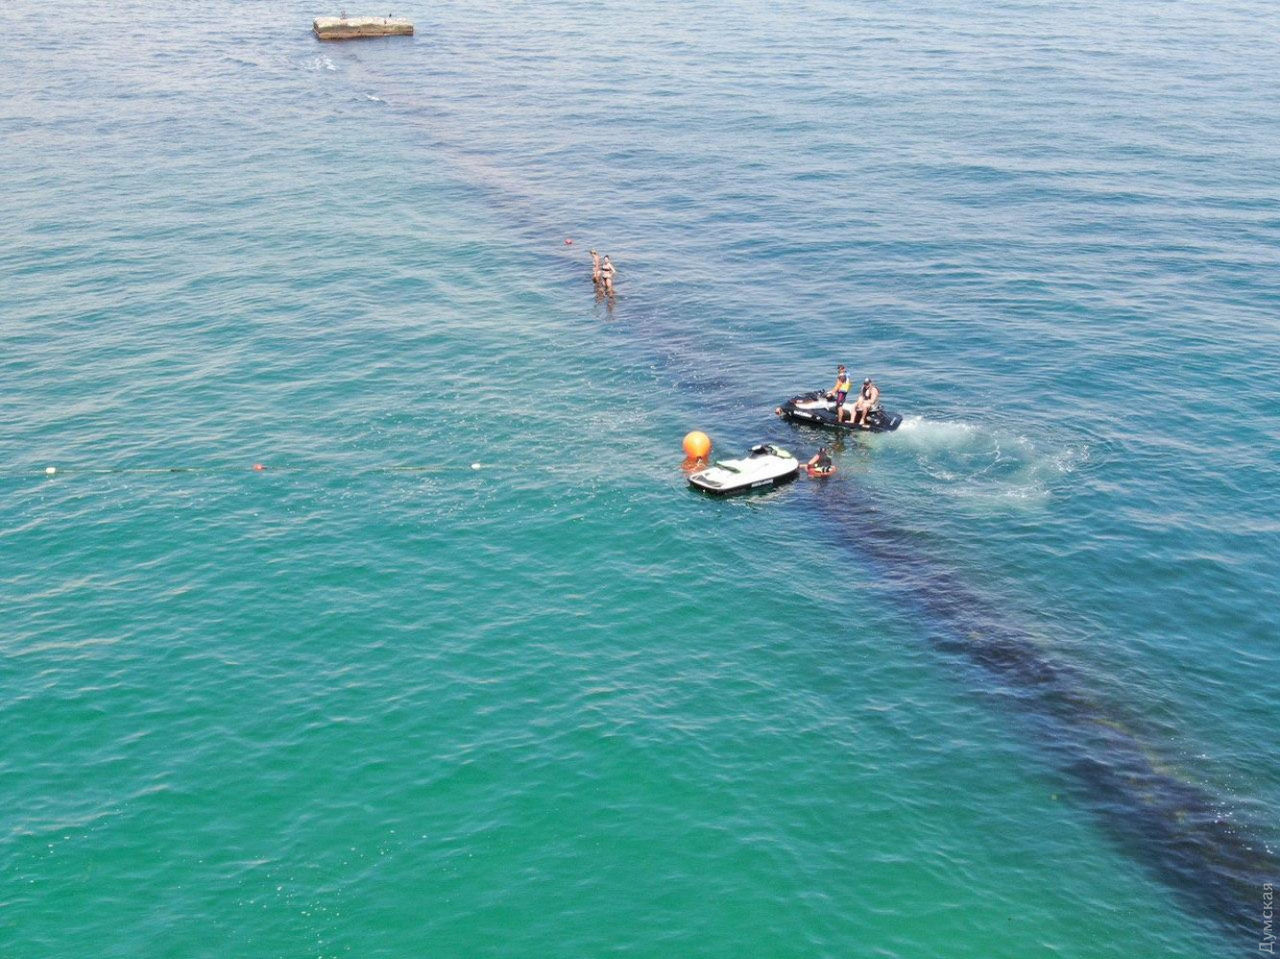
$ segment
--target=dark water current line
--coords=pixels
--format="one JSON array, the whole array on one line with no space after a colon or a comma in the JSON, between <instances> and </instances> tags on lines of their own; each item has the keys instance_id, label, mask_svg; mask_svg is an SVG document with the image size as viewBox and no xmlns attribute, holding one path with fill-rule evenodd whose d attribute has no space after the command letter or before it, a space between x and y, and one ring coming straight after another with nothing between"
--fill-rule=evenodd
<instances>
[{"instance_id":1,"label":"dark water current line","mask_svg":"<svg viewBox=\"0 0 1280 959\"><path fill-rule=\"evenodd\" d=\"M1071 793L1121 849L1167 887L1188 913L1204 916L1235 936L1256 937L1261 886L1280 877L1280 861L1247 823L1234 821L1228 802L1202 787L1158 767L1154 749L1091 696L1080 672L1048 656L1028 630L1013 623L976 590L919 551L913 540L885 510L872 506L852 483L831 484L811 500L827 528L855 560L870 567L874 578L904 610L922 622L929 641L945 660L970 664L998 686L980 685L979 694L999 694L1001 704L1027 720L1050 762L1072 782ZM548 250L545 243L561 224L543 213L537 199L498 166L477 157L461 142L450 142L434 127L423 131L475 188L488 195L507 217L512 232L531 242L530 255L565 276L566 290L580 289L583 269L578 251ZM637 349L674 375L673 388L698 398L700 415L728 411L726 393L702 374L710 359L673 344L688 342L688 328L669 328L656 304L629 297L622 306ZM412 123L419 105L389 92L382 97L388 107ZM362 64L363 82L379 80Z\"/></svg>"}]
</instances>

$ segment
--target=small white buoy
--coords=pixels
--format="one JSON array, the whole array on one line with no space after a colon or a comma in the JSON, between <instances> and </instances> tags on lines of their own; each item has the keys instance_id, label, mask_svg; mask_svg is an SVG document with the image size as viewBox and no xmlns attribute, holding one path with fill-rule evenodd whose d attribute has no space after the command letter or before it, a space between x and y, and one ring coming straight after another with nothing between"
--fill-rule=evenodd
<instances>
[{"instance_id":1,"label":"small white buoy","mask_svg":"<svg viewBox=\"0 0 1280 959\"><path fill-rule=\"evenodd\" d=\"M45 467L45 475L51 477L55 475L57 471L56 467L52 466Z\"/></svg>"},{"instance_id":2,"label":"small white buoy","mask_svg":"<svg viewBox=\"0 0 1280 959\"><path fill-rule=\"evenodd\" d=\"M473 470L479 470L482 468L482 464L478 462L471 464L470 468Z\"/></svg>"}]
</instances>

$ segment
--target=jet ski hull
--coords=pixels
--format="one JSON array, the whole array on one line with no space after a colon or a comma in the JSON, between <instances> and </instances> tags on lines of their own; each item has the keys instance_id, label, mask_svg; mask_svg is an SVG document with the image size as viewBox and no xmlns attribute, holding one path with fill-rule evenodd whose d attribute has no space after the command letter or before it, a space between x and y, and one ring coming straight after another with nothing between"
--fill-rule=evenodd
<instances>
[{"instance_id":1,"label":"jet ski hull","mask_svg":"<svg viewBox=\"0 0 1280 959\"><path fill-rule=\"evenodd\" d=\"M688 482L693 488L713 496L729 496L770 489L790 482L797 478L800 464L790 453L773 446L763 445L754 448L749 456L741 459L724 461L689 475Z\"/></svg>"},{"instance_id":2,"label":"jet ski hull","mask_svg":"<svg viewBox=\"0 0 1280 959\"><path fill-rule=\"evenodd\" d=\"M752 483L729 487L713 487L699 482L691 476L689 482L692 487L708 495L723 497L738 495L770 489L786 484L796 479L798 474L798 470L785 475L765 480L759 480Z\"/></svg>"},{"instance_id":3,"label":"jet ski hull","mask_svg":"<svg viewBox=\"0 0 1280 959\"><path fill-rule=\"evenodd\" d=\"M866 417L868 425L865 429L861 426L854 426L846 420L837 423L834 402L823 397L821 393L811 393L792 398L777 408L777 414L787 420L837 431L882 433L896 430L902 422L902 415L883 409L872 410ZM852 412L852 403L846 403L846 413Z\"/></svg>"}]
</instances>

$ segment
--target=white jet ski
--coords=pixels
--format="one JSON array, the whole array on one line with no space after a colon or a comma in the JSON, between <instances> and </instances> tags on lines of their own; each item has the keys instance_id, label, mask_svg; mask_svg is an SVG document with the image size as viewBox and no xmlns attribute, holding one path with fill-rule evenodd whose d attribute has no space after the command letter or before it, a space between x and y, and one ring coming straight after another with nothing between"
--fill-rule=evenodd
<instances>
[{"instance_id":1,"label":"white jet ski","mask_svg":"<svg viewBox=\"0 0 1280 959\"><path fill-rule=\"evenodd\" d=\"M781 485L795 479L798 474L799 463L791 453L772 444L761 444L753 447L747 457L721 461L689 476L689 483L696 488L709 494L723 496Z\"/></svg>"}]
</instances>

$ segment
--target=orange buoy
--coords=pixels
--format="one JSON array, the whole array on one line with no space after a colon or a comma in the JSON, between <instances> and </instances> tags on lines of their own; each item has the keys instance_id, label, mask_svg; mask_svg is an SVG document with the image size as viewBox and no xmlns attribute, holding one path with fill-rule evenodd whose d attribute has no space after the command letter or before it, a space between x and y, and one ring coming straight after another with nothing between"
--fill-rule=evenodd
<instances>
[{"instance_id":1,"label":"orange buoy","mask_svg":"<svg viewBox=\"0 0 1280 959\"><path fill-rule=\"evenodd\" d=\"M700 431L692 431L683 438L683 449L689 459L706 460L712 448L712 442L706 434Z\"/></svg>"}]
</instances>

